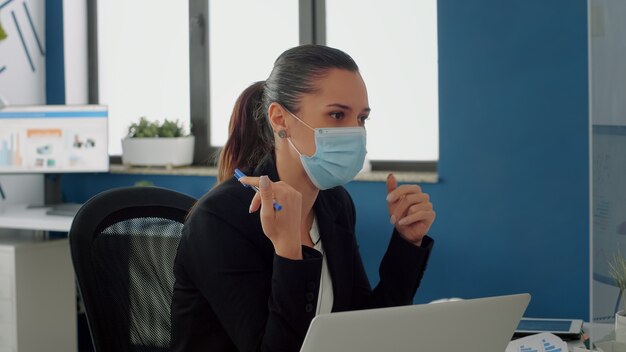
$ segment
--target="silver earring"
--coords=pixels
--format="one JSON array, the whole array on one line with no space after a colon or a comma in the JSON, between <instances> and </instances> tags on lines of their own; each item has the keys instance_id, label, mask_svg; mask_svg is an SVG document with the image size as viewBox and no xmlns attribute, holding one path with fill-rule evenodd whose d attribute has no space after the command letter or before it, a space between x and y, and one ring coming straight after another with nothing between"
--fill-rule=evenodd
<instances>
[{"instance_id":1,"label":"silver earring","mask_svg":"<svg viewBox=\"0 0 626 352\"><path fill-rule=\"evenodd\" d=\"M287 137L287 133L286 130L282 129L278 131L278 136L283 139Z\"/></svg>"}]
</instances>

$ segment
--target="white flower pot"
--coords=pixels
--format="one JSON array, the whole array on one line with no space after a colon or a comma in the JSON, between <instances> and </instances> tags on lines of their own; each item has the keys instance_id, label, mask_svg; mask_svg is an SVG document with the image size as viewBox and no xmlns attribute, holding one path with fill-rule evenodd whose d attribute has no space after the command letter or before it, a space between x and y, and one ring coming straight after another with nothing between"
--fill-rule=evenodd
<instances>
[{"instance_id":1,"label":"white flower pot","mask_svg":"<svg viewBox=\"0 0 626 352\"><path fill-rule=\"evenodd\" d=\"M624 311L620 311L616 313L615 318L615 329L616 341L624 343L626 343L626 316Z\"/></svg>"},{"instance_id":2,"label":"white flower pot","mask_svg":"<svg viewBox=\"0 0 626 352\"><path fill-rule=\"evenodd\" d=\"M192 135L187 137L167 138L124 138L122 141L122 161L124 165L145 166L160 166L171 167L189 165L193 163L194 143L195 138Z\"/></svg>"}]
</instances>

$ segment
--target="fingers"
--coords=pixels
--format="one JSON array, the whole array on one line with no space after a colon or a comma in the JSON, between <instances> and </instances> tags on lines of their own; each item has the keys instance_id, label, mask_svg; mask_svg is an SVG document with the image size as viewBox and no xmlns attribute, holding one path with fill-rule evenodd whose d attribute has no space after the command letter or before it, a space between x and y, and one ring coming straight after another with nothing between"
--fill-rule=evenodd
<instances>
[{"instance_id":1,"label":"fingers","mask_svg":"<svg viewBox=\"0 0 626 352\"><path fill-rule=\"evenodd\" d=\"M390 222L403 237L413 244L420 246L423 238L427 233L433 223L436 216L429 195L422 192L422 188L417 185L404 185L398 186L397 181L393 175L389 175L387 181L387 203L390 216Z\"/></svg>"},{"instance_id":2,"label":"fingers","mask_svg":"<svg viewBox=\"0 0 626 352\"><path fill-rule=\"evenodd\" d=\"M260 214L261 218L273 219L275 214L273 206L273 196L272 183L267 176L261 176L259 180L259 186L261 202L261 210Z\"/></svg>"},{"instance_id":3,"label":"fingers","mask_svg":"<svg viewBox=\"0 0 626 352\"><path fill-rule=\"evenodd\" d=\"M397 181L394 175L390 173L387 178L386 182L387 188L387 192L388 194L395 190L397 187Z\"/></svg>"},{"instance_id":4,"label":"fingers","mask_svg":"<svg viewBox=\"0 0 626 352\"><path fill-rule=\"evenodd\" d=\"M393 192L398 192L402 195L393 202L388 203L390 218L390 222L394 225L400 220L410 214L420 211L432 211L433 207L429 195L421 192L417 193L408 193L405 191L417 191L418 188L406 186L403 190L402 186ZM398 223L398 225L405 225Z\"/></svg>"},{"instance_id":5,"label":"fingers","mask_svg":"<svg viewBox=\"0 0 626 352\"><path fill-rule=\"evenodd\" d=\"M429 202L430 198L431 197L427 194L423 193L414 193L410 194L404 195L391 204L393 205L400 206L405 205L405 208L412 205L416 204L425 203Z\"/></svg>"},{"instance_id":6,"label":"fingers","mask_svg":"<svg viewBox=\"0 0 626 352\"><path fill-rule=\"evenodd\" d=\"M283 194L288 194L292 188L282 181L274 182L268 179L271 186L271 199L273 208L278 211L282 210L282 204L278 203L277 198L282 198ZM261 208L263 203L263 192L258 192L254 196L249 206L249 213L255 212ZM245 184L257 187L259 191L261 190L260 183L261 185L261 177L242 177L240 180Z\"/></svg>"},{"instance_id":7,"label":"fingers","mask_svg":"<svg viewBox=\"0 0 626 352\"><path fill-rule=\"evenodd\" d=\"M436 216L435 212L431 209L429 210L422 210L416 211L399 220L397 223L400 226L407 226L415 223L420 221L424 221L429 224L433 223Z\"/></svg>"},{"instance_id":8,"label":"fingers","mask_svg":"<svg viewBox=\"0 0 626 352\"><path fill-rule=\"evenodd\" d=\"M396 188L390 192L389 193L387 197L387 202L392 203L399 199L403 196L405 196L412 193L422 193L421 187L417 185L413 184L409 185L403 185L399 187Z\"/></svg>"},{"instance_id":9,"label":"fingers","mask_svg":"<svg viewBox=\"0 0 626 352\"><path fill-rule=\"evenodd\" d=\"M416 204L429 203L430 197L428 194L422 193L416 193L410 194L410 193L401 196L393 202L388 203L389 215L393 217L395 214L395 219L397 220L401 218L409 207Z\"/></svg>"},{"instance_id":10,"label":"fingers","mask_svg":"<svg viewBox=\"0 0 626 352\"><path fill-rule=\"evenodd\" d=\"M432 210L433 208L432 204L428 200L428 195L424 194L420 194L418 195L411 195L406 197L398 202L399 203L394 209L392 214L398 220L407 215L421 210Z\"/></svg>"},{"instance_id":11,"label":"fingers","mask_svg":"<svg viewBox=\"0 0 626 352\"><path fill-rule=\"evenodd\" d=\"M249 209L249 213L251 213L255 212L260 208L261 204L261 197L260 193L255 193L255 195L252 200Z\"/></svg>"},{"instance_id":12,"label":"fingers","mask_svg":"<svg viewBox=\"0 0 626 352\"><path fill-rule=\"evenodd\" d=\"M255 211L260 206L260 218L263 231L268 238L272 242L276 254L283 257L296 260L302 258L301 247L302 243L299 229L301 225L302 195L292 187L285 182L279 181L275 183L271 182L267 176L260 176L258 186L259 191L253 198L250 205L250 210ZM283 208L279 212L274 206L275 202L281 204ZM253 182L248 182L245 184L253 184Z\"/></svg>"},{"instance_id":13,"label":"fingers","mask_svg":"<svg viewBox=\"0 0 626 352\"><path fill-rule=\"evenodd\" d=\"M259 187L260 181L260 177L251 177L247 176L239 179L238 178L239 182L249 185L257 187Z\"/></svg>"}]
</instances>

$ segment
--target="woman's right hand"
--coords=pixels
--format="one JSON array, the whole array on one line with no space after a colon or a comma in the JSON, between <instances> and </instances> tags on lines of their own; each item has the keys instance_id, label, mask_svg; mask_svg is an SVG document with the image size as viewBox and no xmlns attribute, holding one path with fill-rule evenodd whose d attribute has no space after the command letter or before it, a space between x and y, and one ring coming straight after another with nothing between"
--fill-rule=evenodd
<instances>
[{"instance_id":1,"label":"woman's right hand","mask_svg":"<svg viewBox=\"0 0 626 352\"><path fill-rule=\"evenodd\" d=\"M257 186L261 191L253 197L249 210L250 213L257 211L260 206L260 217L263 230L265 234L272 242L277 255L290 259L297 260L302 259L301 241L300 234L301 218L302 196L299 192L286 183L281 181L274 183L266 176L258 177L245 177L240 179L240 182L250 185ZM283 208L279 211L275 210L273 204L274 201L278 202Z\"/></svg>"}]
</instances>

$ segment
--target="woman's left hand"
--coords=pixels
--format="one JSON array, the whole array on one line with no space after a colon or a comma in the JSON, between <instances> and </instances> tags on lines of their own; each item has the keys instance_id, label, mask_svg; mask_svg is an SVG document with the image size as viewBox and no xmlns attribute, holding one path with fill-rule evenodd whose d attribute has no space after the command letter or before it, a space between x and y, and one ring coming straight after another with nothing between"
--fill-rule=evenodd
<instances>
[{"instance_id":1,"label":"woman's left hand","mask_svg":"<svg viewBox=\"0 0 626 352\"><path fill-rule=\"evenodd\" d=\"M429 195L422 192L421 188L417 185L402 185L398 187L397 180L393 174L389 174L387 178L387 202L391 223L401 235L406 240L420 247L423 238L427 233L435 219L435 214Z\"/></svg>"}]
</instances>

